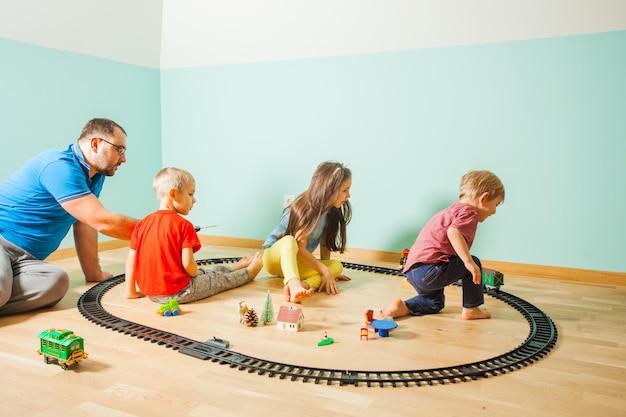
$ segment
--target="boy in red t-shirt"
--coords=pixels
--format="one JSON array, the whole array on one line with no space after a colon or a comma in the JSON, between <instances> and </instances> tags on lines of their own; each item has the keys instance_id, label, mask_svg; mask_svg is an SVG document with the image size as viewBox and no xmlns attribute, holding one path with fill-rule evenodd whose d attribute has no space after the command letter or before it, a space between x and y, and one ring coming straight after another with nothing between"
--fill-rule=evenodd
<instances>
[{"instance_id":1,"label":"boy in red t-shirt","mask_svg":"<svg viewBox=\"0 0 626 417\"><path fill-rule=\"evenodd\" d=\"M407 300L396 299L379 312L384 317L399 317L410 315L434 314L442 310L445 305L444 288L458 280L462 280L463 300L463 307L461 315L462 319L485 319L491 316L487 310L479 307L484 303L480 259L470 255L470 249L474 239L478 223L496 213L496 207L504 201L505 193L503 184L496 175L488 171L470 171L461 178L459 201L434 215L421 231L410 250L404 269L408 281L419 294Z\"/></svg>"},{"instance_id":2,"label":"boy in red t-shirt","mask_svg":"<svg viewBox=\"0 0 626 417\"><path fill-rule=\"evenodd\" d=\"M206 298L220 292L246 284L253 280L262 268L262 258L259 252L252 256L245 256L230 268L220 265L208 269L198 268L193 254L199 250L201 245L194 226L182 216L187 215L195 203L195 180L190 173L182 169L170 167L162 169L154 178L153 185L159 204L159 209L138 222L132 233L129 253L126 264L126 298L136 298L146 296L158 303L165 303L174 298L180 303L187 303Z\"/></svg>"}]
</instances>

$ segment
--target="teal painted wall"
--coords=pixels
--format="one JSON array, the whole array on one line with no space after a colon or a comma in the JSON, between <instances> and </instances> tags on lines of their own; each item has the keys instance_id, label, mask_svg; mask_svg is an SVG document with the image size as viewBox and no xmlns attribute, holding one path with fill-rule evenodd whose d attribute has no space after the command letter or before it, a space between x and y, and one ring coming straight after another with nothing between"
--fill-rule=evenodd
<instances>
[{"instance_id":1,"label":"teal painted wall","mask_svg":"<svg viewBox=\"0 0 626 417\"><path fill-rule=\"evenodd\" d=\"M197 178L198 202L188 218L198 225L219 224L209 233L263 240L279 218L283 194L298 194L306 188L317 162L332 159L349 163L354 175L353 194L354 217L349 229L349 247L396 251L411 245L417 233L434 212L457 200L459 178L469 169L491 169L503 179L508 196L496 215L480 225L473 252L483 259L626 272L625 248L626 170L623 161L626 154L626 31L550 39L302 60L161 71L0 39L0 117L3 131L0 178L5 178L35 153L49 148L63 148L77 137L83 124L92 117L111 117L128 130L129 162L104 186L103 201L112 210L139 217L157 208L150 181L161 166L176 165L189 169Z\"/></svg>"},{"instance_id":2,"label":"teal painted wall","mask_svg":"<svg viewBox=\"0 0 626 417\"><path fill-rule=\"evenodd\" d=\"M93 117L108 117L119 123L127 131L127 161L114 176L107 179L101 198L108 210L139 217L157 207L151 187L153 175L161 166L161 143L159 71L7 40L0 38L0 118L2 129L2 151L0 155L0 182L35 154L47 149L63 149L78 138L84 124ZM62 246L73 245L72 239L68 238Z\"/></svg>"},{"instance_id":3,"label":"teal painted wall","mask_svg":"<svg viewBox=\"0 0 626 417\"><path fill-rule=\"evenodd\" d=\"M326 159L349 163L353 173L352 200L355 215L349 227L349 247L396 251L411 245L418 232L431 215L457 199L459 178L470 169L489 169L501 176L508 194L498 213L480 226L472 252L483 259L626 272L625 242L626 184L626 31L549 39L302 60L161 71L161 91L164 165L184 166L196 176L198 202L189 217L197 224L219 224L209 232L216 235L264 239L279 218L283 194L298 194L306 188L316 164Z\"/></svg>"}]
</instances>

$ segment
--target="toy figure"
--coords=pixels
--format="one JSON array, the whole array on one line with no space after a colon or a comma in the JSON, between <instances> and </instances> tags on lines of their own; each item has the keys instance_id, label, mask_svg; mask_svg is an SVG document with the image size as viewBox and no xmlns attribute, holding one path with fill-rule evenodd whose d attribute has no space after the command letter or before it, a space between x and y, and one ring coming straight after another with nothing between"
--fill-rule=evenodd
<instances>
[{"instance_id":1,"label":"toy figure","mask_svg":"<svg viewBox=\"0 0 626 417\"><path fill-rule=\"evenodd\" d=\"M239 310L240 324L243 323L244 317L248 310L248 307L245 301L240 301L239 304Z\"/></svg>"}]
</instances>

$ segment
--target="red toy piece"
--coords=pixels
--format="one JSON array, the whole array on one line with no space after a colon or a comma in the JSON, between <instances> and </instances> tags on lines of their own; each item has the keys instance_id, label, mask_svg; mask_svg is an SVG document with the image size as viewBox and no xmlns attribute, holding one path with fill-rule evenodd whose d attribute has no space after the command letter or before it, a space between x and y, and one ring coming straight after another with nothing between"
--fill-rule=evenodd
<instances>
[{"instance_id":1,"label":"red toy piece","mask_svg":"<svg viewBox=\"0 0 626 417\"><path fill-rule=\"evenodd\" d=\"M400 261L400 269L402 270L404 267L406 263L409 253L409 249L405 249L402 251L402 255Z\"/></svg>"},{"instance_id":2,"label":"red toy piece","mask_svg":"<svg viewBox=\"0 0 626 417\"><path fill-rule=\"evenodd\" d=\"M363 340L364 337L367 341L369 337L369 329L366 327L362 327L360 330L360 340Z\"/></svg>"}]
</instances>

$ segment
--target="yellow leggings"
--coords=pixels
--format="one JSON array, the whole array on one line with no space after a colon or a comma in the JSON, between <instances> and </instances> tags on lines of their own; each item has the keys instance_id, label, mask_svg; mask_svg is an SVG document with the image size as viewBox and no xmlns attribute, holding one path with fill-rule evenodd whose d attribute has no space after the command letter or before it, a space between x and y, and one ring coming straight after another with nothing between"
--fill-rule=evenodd
<instances>
[{"instance_id":1,"label":"yellow leggings","mask_svg":"<svg viewBox=\"0 0 626 417\"><path fill-rule=\"evenodd\" d=\"M297 257L299 248L297 242L293 236L287 235L280 239L272 246L264 250L263 255L263 264L265 269L271 274L282 277L285 285L291 278L297 278L307 283L311 289L316 290L320 287L322 279L321 275L307 264ZM343 270L343 265L338 260L321 260L322 263L328 266L334 278L340 275Z\"/></svg>"}]
</instances>

